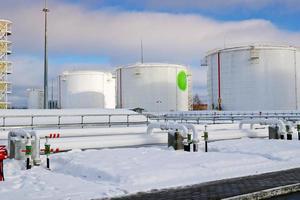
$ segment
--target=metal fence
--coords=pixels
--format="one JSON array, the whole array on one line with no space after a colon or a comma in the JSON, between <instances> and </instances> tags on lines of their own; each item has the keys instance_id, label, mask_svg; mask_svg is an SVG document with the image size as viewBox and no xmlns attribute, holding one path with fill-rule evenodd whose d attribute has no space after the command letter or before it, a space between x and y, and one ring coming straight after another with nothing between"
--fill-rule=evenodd
<instances>
[{"instance_id":1,"label":"metal fence","mask_svg":"<svg viewBox=\"0 0 300 200\"><path fill-rule=\"evenodd\" d=\"M234 123L241 120L246 119L262 118L267 119L273 118L286 120L287 121L294 121L292 122L300 121L300 112L296 111L276 112L244 112L212 111L191 111L189 112L183 112L157 113L158 114L152 113L147 113L147 115L150 120L163 121L171 121L180 122L201 124L202 123Z\"/></svg>"},{"instance_id":2,"label":"metal fence","mask_svg":"<svg viewBox=\"0 0 300 200\"><path fill-rule=\"evenodd\" d=\"M47 128L54 127L58 128L67 127L82 127L80 128L88 127L92 127L103 126L107 127L118 126L124 126L129 127L129 126L145 124L145 125L149 123L149 119L147 116L140 114L72 114L60 115L49 114L45 115L10 115L0 116L0 125L4 131L5 129L18 128L32 128L30 129L39 128Z\"/></svg>"}]
</instances>

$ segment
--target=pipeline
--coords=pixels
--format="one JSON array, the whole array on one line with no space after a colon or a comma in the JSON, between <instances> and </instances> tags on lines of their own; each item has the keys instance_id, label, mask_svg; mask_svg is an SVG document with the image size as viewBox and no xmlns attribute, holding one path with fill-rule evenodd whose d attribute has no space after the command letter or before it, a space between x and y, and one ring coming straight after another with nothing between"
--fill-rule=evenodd
<instances>
[{"instance_id":1,"label":"pipeline","mask_svg":"<svg viewBox=\"0 0 300 200\"><path fill-rule=\"evenodd\" d=\"M34 162L35 165L40 165L41 162L40 157L40 138L38 134L35 133L37 132L31 131L26 131L23 129L15 129L17 130L13 130L8 133L8 143L9 155L11 159L13 155L14 156L12 153L12 149L11 142L13 139L14 138L18 137L19 138L23 138L31 141L32 137L34 137L34 145L35 145L32 151L32 158Z\"/></svg>"},{"instance_id":2,"label":"pipeline","mask_svg":"<svg viewBox=\"0 0 300 200\"><path fill-rule=\"evenodd\" d=\"M193 134L193 142L194 142L198 143L199 141L199 136L197 131L194 125L190 124L184 124L184 126L186 126L188 130L192 130Z\"/></svg>"},{"instance_id":3,"label":"pipeline","mask_svg":"<svg viewBox=\"0 0 300 200\"><path fill-rule=\"evenodd\" d=\"M188 134L188 129L185 125L176 123L166 122L159 122L157 123L152 123L148 125L147 130L147 134L150 135L152 134L153 130L153 129L158 128L162 130L170 130L174 131L177 130L181 130L186 138Z\"/></svg>"},{"instance_id":4,"label":"pipeline","mask_svg":"<svg viewBox=\"0 0 300 200\"><path fill-rule=\"evenodd\" d=\"M240 121L239 125L239 129L242 129L242 126L245 124L250 124L250 128L253 129L253 125L255 124L266 125L277 125L279 128L279 133L286 133L286 126L283 120L277 119L262 119L256 118L258 119L245 119Z\"/></svg>"}]
</instances>

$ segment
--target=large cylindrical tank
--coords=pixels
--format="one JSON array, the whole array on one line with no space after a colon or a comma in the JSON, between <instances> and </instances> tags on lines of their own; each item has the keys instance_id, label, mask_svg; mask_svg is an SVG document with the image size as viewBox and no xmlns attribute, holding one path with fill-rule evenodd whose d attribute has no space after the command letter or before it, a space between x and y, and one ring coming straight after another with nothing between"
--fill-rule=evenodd
<instances>
[{"instance_id":1,"label":"large cylindrical tank","mask_svg":"<svg viewBox=\"0 0 300 200\"><path fill-rule=\"evenodd\" d=\"M62 108L115 108L115 79L111 73L98 71L81 71L66 71L62 73L59 77L59 106Z\"/></svg>"},{"instance_id":2,"label":"large cylindrical tank","mask_svg":"<svg viewBox=\"0 0 300 200\"><path fill-rule=\"evenodd\" d=\"M32 88L27 90L27 108L30 109L42 109L43 107L43 98L44 100L43 96L44 94L43 90L34 88Z\"/></svg>"},{"instance_id":3,"label":"large cylindrical tank","mask_svg":"<svg viewBox=\"0 0 300 200\"><path fill-rule=\"evenodd\" d=\"M247 46L228 48L217 50L209 53L206 58L208 68L207 75L208 99L210 109L216 109L220 107L223 110L294 110L300 108L300 52L298 48L287 46L252 45L254 46Z\"/></svg>"},{"instance_id":4,"label":"large cylindrical tank","mask_svg":"<svg viewBox=\"0 0 300 200\"><path fill-rule=\"evenodd\" d=\"M172 64L158 63L145 63L141 64L136 64L124 67L121 67L116 70L117 84L117 108L127 108L131 109L136 108L141 108L147 111L153 112L172 111L187 111L189 108L190 101L189 95L191 95L191 91L190 84L191 76L185 66Z\"/></svg>"}]
</instances>

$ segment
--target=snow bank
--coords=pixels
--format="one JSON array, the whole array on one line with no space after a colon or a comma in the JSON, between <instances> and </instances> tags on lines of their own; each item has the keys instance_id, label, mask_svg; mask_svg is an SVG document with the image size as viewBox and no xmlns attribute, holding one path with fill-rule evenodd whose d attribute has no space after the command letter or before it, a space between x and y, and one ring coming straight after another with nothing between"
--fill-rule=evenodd
<instances>
[{"instance_id":1,"label":"snow bank","mask_svg":"<svg viewBox=\"0 0 300 200\"><path fill-rule=\"evenodd\" d=\"M71 200L97 198L117 196L142 191L188 185L222 179L257 174L273 171L282 170L291 168L300 167L300 141L294 141L272 140L262 139L246 139L214 142L209 144L209 153L203 153L203 146L200 147L200 152L194 153L173 150L161 147L110 149L81 151L75 150L70 152L52 155L51 159L52 171L45 170L43 167L35 167L31 170L25 171L22 163L12 160L5 160L5 169L6 181L0 184L0 193L1 199L6 199L10 200L19 199L49 199L53 200L58 199L73 199Z\"/></svg>"}]
</instances>

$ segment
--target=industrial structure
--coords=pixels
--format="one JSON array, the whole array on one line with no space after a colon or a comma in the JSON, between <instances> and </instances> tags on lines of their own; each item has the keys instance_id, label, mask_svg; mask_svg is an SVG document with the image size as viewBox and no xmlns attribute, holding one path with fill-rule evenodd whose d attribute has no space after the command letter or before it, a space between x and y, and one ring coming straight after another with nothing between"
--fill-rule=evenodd
<instances>
[{"instance_id":1,"label":"industrial structure","mask_svg":"<svg viewBox=\"0 0 300 200\"><path fill-rule=\"evenodd\" d=\"M43 90L34 88L30 88L32 89L28 89L27 92L28 99L27 100L27 108L30 109L43 109L44 102L44 94Z\"/></svg>"},{"instance_id":2,"label":"industrial structure","mask_svg":"<svg viewBox=\"0 0 300 200\"><path fill-rule=\"evenodd\" d=\"M252 45L254 46L245 46L221 49L210 52L206 57L206 63L208 67L207 74L208 98L210 109L228 110L297 110L300 108L300 50L294 47L288 46Z\"/></svg>"},{"instance_id":3,"label":"industrial structure","mask_svg":"<svg viewBox=\"0 0 300 200\"><path fill-rule=\"evenodd\" d=\"M123 108L132 109L137 108L152 112L177 111L187 111L192 104L191 85L191 75L185 66L172 64L160 63L139 63L136 64L118 68L116 71L117 85L116 91L117 95L117 108Z\"/></svg>"},{"instance_id":4,"label":"industrial structure","mask_svg":"<svg viewBox=\"0 0 300 200\"><path fill-rule=\"evenodd\" d=\"M63 109L68 108L115 108L115 79L111 73L99 71L82 71L66 71L62 73L59 77L59 107Z\"/></svg>"},{"instance_id":5,"label":"industrial structure","mask_svg":"<svg viewBox=\"0 0 300 200\"><path fill-rule=\"evenodd\" d=\"M12 22L11 22L7 20L1 20L0 18L0 109L6 109L10 107L10 103L8 100L8 96L11 92L11 84L8 80L8 75L12 73L12 66L11 68L12 63L8 61L8 55L11 54L11 43L8 39L8 36L11 35L11 28Z\"/></svg>"}]
</instances>

